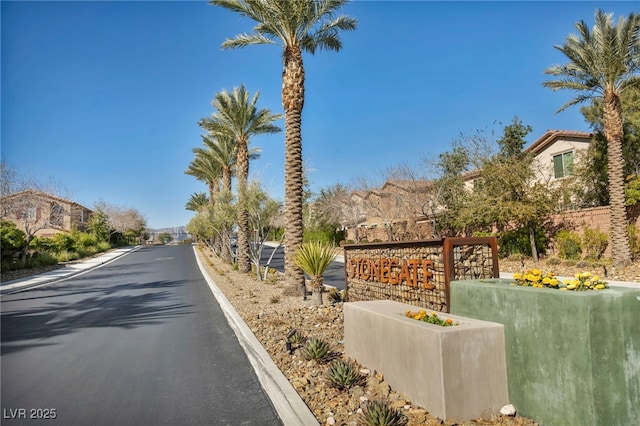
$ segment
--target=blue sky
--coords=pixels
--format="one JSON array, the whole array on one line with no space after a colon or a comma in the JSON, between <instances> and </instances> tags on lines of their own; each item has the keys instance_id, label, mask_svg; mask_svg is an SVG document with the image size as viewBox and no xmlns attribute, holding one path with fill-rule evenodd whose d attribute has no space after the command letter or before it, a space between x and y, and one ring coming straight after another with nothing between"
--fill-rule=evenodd
<instances>
[{"instance_id":1,"label":"blue sky","mask_svg":"<svg viewBox=\"0 0 640 426\"><path fill-rule=\"evenodd\" d=\"M63 184L74 200L89 207L101 199L113 204L135 207L144 214L151 228L185 225L193 215L183 208L191 193L206 191L205 186L184 172L193 157L191 149L201 144L198 120L212 113L211 101L215 93L244 83L251 93L260 91L259 105L281 113L281 50L275 46L254 46L232 51L219 48L224 39L252 29L253 22L203 2L188 1L34 2L1 1L1 153L3 160L26 175ZM358 20L358 30L342 34L343 51L305 55L306 97L303 118L303 154L313 190L339 183L347 184L360 177L378 180L385 169L436 156L449 149L459 135L493 127L495 122L508 124L515 115L534 128L528 139L531 143L548 129L589 130L577 108L555 113L572 95L543 88L545 67L567 61L553 46L562 43L581 18L592 25L595 8L626 16L638 8L635 2L428 2L354 1L342 11ZM251 164L251 175L260 180L273 198L283 200L284 162L284 131L280 134L255 137L250 144L263 150L261 158Z\"/></svg>"}]
</instances>

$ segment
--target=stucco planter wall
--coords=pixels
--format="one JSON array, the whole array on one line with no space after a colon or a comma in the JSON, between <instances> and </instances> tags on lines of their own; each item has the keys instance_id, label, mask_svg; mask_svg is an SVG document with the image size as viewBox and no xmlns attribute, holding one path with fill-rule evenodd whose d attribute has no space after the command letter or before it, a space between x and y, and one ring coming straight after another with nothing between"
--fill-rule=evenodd
<instances>
[{"instance_id":1,"label":"stucco planter wall","mask_svg":"<svg viewBox=\"0 0 640 426\"><path fill-rule=\"evenodd\" d=\"M503 325L447 314L439 314L444 318L452 318L459 326L443 327L405 317L406 310L418 310L415 306L392 301L378 301L352 302L344 304L345 346L346 354L368 368L383 373L386 381L396 390L405 394L415 403L424 407L433 415L445 420L464 421L497 413L508 401Z\"/></svg>"},{"instance_id":2,"label":"stucco planter wall","mask_svg":"<svg viewBox=\"0 0 640 426\"><path fill-rule=\"evenodd\" d=\"M510 400L522 415L533 418L542 425L593 425L622 426L640 423L640 289L613 287L605 290L576 292L515 286L510 285L511 280L470 280L451 282L451 310L456 314L504 324L505 332Z\"/></svg>"}]
</instances>

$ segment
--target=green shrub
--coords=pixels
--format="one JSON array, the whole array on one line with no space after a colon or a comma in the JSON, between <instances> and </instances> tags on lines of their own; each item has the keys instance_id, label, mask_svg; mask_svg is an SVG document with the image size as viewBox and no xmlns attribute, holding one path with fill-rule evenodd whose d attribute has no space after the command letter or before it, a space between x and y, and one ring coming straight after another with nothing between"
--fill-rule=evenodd
<instances>
[{"instance_id":1,"label":"green shrub","mask_svg":"<svg viewBox=\"0 0 640 426\"><path fill-rule=\"evenodd\" d=\"M75 244L75 242L71 235L63 233L56 233L52 238L52 243L53 241L55 251L59 252L66 251L73 251Z\"/></svg>"},{"instance_id":2,"label":"green shrub","mask_svg":"<svg viewBox=\"0 0 640 426\"><path fill-rule=\"evenodd\" d=\"M58 258L48 253L40 253L40 254L33 256L29 258L27 267L31 267L31 268L55 265L58 263Z\"/></svg>"},{"instance_id":3,"label":"green shrub","mask_svg":"<svg viewBox=\"0 0 640 426\"><path fill-rule=\"evenodd\" d=\"M350 239L346 241L346 244L355 244L355 241Z\"/></svg>"},{"instance_id":4,"label":"green shrub","mask_svg":"<svg viewBox=\"0 0 640 426\"><path fill-rule=\"evenodd\" d=\"M96 245L98 252L104 252L110 250L111 247L109 243L105 241L101 241Z\"/></svg>"},{"instance_id":5,"label":"green shrub","mask_svg":"<svg viewBox=\"0 0 640 426\"><path fill-rule=\"evenodd\" d=\"M597 229L584 228L582 242L582 248L584 249L586 258L592 260L601 259L608 244L608 238L607 234Z\"/></svg>"},{"instance_id":6,"label":"green shrub","mask_svg":"<svg viewBox=\"0 0 640 426\"><path fill-rule=\"evenodd\" d=\"M568 259L570 260L566 260L562 261L562 265L567 267L571 267L576 266L576 261L574 260Z\"/></svg>"},{"instance_id":7,"label":"green shrub","mask_svg":"<svg viewBox=\"0 0 640 426\"><path fill-rule=\"evenodd\" d=\"M520 254L526 256L532 256L529 232L528 228L523 227L515 230L507 231L498 234L497 238L498 242L498 253L500 258L506 258L514 254ZM539 255L546 253L547 237L542 229L536 229L534 234L536 243L536 248Z\"/></svg>"},{"instance_id":8,"label":"green shrub","mask_svg":"<svg viewBox=\"0 0 640 426\"><path fill-rule=\"evenodd\" d=\"M77 253L73 251L66 250L62 250L57 252L56 256L59 262L66 262L74 260L77 260L79 257Z\"/></svg>"},{"instance_id":9,"label":"green shrub","mask_svg":"<svg viewBox=\"0 0 640 426\"><path fill-rule=\"evenodd\" d=\"M582 254L581 239L577 233L567 230L561 230L556 235L556 241L555 243L558 250L558 254L561 259L575 260L579 260Z\"/></svg>"},{"instance_id":10,"label":"green shrub","mask_svg":"<svg viewBox=\"0 0 640 426\"><path fill-rule=\"evenodd\" d=\"M75 240L75 244L76 248L81 247L87 248L88 247L97 245L97 240L95 236L85 233L78 233L74 235L73 236Z\"/></svg>"},{"instance_id":11,"label":"green shrub","mask_svg":"<svg viewBox=\"0 0 640 426\"><path fill-rule=\"evenodd\" d=\"M26 235L23 231L19 230L13 222L2 220L0 223L0 230L1 238L0 247L4 255L5 252L11 252L19 250L23 248L26 242Z\"/></svg>"},{"instance_id":12,"label":"green shrub","mask_svg":"<svg viewBox=\"0 0 640 426\"><path fill-rule=\"evenodd\" d=\"M41 237L36 237L30 242L30 247L38 252L44 252L53 253L57 251L55 242L51 238Z\"/></svg>"},{"instance_id":13,"label":"green shrub","mask_svg":"<svg viewBox=\"0 0 640 426\"><path fill-rule=\"evenodd\" d=\"M335 239L335 231L315 230L309 230L305 229L303 236L303 242L318 241L331 244Z\"/></svg>"}]
</instances>

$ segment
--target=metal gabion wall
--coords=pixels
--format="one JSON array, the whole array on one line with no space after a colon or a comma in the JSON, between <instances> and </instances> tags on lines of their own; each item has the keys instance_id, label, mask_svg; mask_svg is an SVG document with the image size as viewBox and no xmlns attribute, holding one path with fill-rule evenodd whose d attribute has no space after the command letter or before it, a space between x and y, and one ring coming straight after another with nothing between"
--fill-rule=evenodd
<instances>
[{"instance_id":1,"label":"metal gabion wall","mask_svg":"<svg viewBox=\"0 0 640 426\"><path fill-rule=\"evenodd\" d=\"M436 240L348 245L344 246L346 285L348 301L391 300L443 312L449 312L449 282L455 279L488 278L497 276L497 251L494 237L482 238L448 238Z\"/></svg>"}]
</instances>

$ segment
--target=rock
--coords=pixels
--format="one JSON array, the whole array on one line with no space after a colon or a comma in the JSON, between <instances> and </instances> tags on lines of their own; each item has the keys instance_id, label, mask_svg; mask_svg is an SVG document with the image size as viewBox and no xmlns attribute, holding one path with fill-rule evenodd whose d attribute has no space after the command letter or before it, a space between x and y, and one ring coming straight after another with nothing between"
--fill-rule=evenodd
<instances>
[{"instance_id":1,"label":"rock","mask_svg":"<svg viewBox=\"0 0 640 426\"><path fill-rule=\"evenodd\" d=\"M504 406L500 409L500 413L507 416L514 416L516 415L516 411L515 407L511 404L509 404Z\"/></svg>"},{"instance_id":2,"label":"rock","mask_svg":"<svg viewBox=\"0 0 640 426\"><path fill-rule=\"evenodd\" d=\"M336 423L336 422L335 418L331 417L328 417L326 421L326 424L329 425L335 425Z\"/></svg>"}]
</instances>

